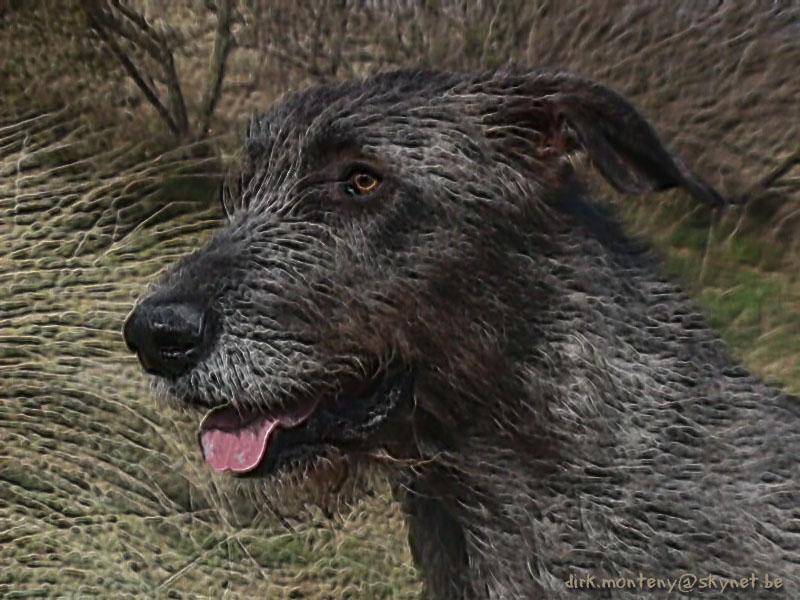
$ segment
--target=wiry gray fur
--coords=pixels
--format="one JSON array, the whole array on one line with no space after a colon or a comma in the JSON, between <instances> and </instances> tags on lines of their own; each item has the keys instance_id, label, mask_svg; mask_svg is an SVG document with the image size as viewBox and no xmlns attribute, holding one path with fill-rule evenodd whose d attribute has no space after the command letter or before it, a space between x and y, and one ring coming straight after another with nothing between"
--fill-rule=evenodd
<instances>
[{"instance_id":1,"label":"wiry gray fur","mask_svg":"<svg viewBox=\"0 0 800 600\"><path fill-rule=\"evenodd\" d=\"M503 71L473 75L407 72L311 90L291 97L251 124L240 176L228 190L230 223L210 245L168 275L158 290L205 296L219 318L220 336L212 352L191 372L163 385L173 395L209 405L225 401L270 412L307 394L332 395L344 384L395 364L407 365L415 376L414 409L369 444L397 461L390 473L408 520L413 553L432 598L580 598L585 594L566 587L569 576L677 578L685 573L723 578L782 576L782 590L696 590L692 597L792 598L800 594L799 400L766 385L738 365L689 300L639 245L627 239L604 209L587 195L570 172L571 154L583 151L615 187L634 192L681 186L701 201L720 202L716 194L667 153L650 127L622 98L602 87L565 73ZM354 160L366 160L385 175L381 193L365 202L336 197L330 173ZM633 589L592 591L585 597L629 599L664 595Z\"/></svg>"}]
</instances>

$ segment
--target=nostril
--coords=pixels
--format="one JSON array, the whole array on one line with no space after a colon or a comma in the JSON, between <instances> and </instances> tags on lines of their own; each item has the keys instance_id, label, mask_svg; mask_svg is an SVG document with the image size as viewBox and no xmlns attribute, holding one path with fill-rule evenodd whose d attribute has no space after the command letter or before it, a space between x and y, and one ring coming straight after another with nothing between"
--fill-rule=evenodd
<instances>
[{"instance_id":1,"label":"nostril","mask_svg":"<svg viewBox=\"0 0 800 600\"><path fill-rule=\"evenodd\" d=\"M190 358L192 354L197 352L198 350L197 346L189 345L182 345L180 346L165 346L160 349L160 356L166 360L180 360L186 358Z\"/></svg>"}]
</instances>

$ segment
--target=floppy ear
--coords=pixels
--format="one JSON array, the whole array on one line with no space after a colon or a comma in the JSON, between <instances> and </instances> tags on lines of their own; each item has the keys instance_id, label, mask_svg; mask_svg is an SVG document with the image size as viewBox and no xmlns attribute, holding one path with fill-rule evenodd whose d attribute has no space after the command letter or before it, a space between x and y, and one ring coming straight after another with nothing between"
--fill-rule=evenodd
<instances>
[{"instance_id":1,"label":"floppy ear","mask_svg":"<svg viewBox=\"0 0 800 600\"><path fill-rule=\"evenodd\" d=\"M640 113L623 97L605 86L568 74L535 74L524 82L519 79L512 86L514 95L529 93L528 101L536 104L541 111L536 121L540 127L545 123L540 139L550 153L564 153L569 149L579 148L586 152L595 166L616 189L624 192L641 193L683 187L696 199L714 206L726 205L727 201L717 192L693 173L677 158L668 151L656 132Z\"/></svg>"}]
</instances>

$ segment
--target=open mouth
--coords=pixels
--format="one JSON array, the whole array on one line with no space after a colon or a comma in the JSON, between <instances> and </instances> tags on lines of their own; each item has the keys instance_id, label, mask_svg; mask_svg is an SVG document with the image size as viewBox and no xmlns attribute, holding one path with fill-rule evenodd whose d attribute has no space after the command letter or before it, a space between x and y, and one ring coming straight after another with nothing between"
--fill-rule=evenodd
<instances>
[{"instance_id":1,"label":"open mouth","mask_svg":"<svg viewBox=\"0 0 800 600\"><path fill-rule=\"evenodd\" d=\"M242 413L229 404L214 408L207 413L200 424L198 439L204 460L216 471L241 476L268 475L322 455L332 447L342 450L359 450L368 446L370 438L404 410L410 410L413 404L413 375L408 369L390 372L328 399L310 399L282 412L269 413L257 411Z\"/></svg>"}]
</instances>

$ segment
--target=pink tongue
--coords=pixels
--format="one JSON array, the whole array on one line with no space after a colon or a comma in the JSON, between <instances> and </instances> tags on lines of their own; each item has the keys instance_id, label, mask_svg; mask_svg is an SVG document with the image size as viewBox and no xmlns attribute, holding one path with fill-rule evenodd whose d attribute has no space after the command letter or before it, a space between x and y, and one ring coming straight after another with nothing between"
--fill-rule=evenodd
<instances>
[{"instance_id":1,"label":"pink tongue","mask_svg":"<svg viewBox=\"0 0 800 600\"><path fill-rule=\"evenodd\" d=\"M253 470L261 463L268 449L270 439L280 422L259 415L251 420L242 420L232 408L226 406L208 413L201 423L200 430L200 441L205 461L216 471L221 472L246 473Z\"/></svg>"}]
</instances>

